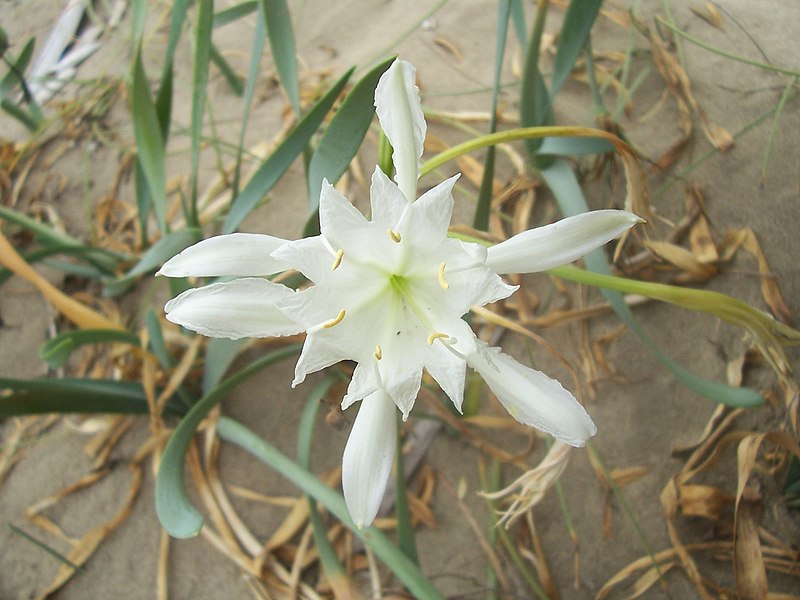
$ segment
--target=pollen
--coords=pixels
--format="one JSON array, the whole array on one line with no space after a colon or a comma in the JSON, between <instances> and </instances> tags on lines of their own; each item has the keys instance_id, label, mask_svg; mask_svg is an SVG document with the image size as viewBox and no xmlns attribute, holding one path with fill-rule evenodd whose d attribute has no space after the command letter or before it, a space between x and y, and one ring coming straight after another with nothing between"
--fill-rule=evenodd
<instances>
[{"instance_id":1,"label":"pollen","mask_svg":"<svg viewBox=\"0 0 800 600\"><path fill-rule=\"evenodd\" d=\"M440 286L445 290L449 289L449 285L445 278L445 273L446 263L441 261L438 272L438 281Z\"/></svg>"},{"instance_id":2,"label":"pollen","mask_svg":"<svg viewBox=\"0 0 800 600\"><path fill-rule=\"evenodd\" d=\"M444 333L438 332L431 334L427 339L427 341L428 345L432 345L435 340L438 339L447 340L450 336Z\"/></svg>"},{"instance_id":3,"label":"pollen","mask_svg":"<svg viewBox=\"0 0 800 600\"><path fill-rule=\"evenodd\" d=\"M391 229L387 229L387 232L391 239L396 243L400 243L401 241L401 235L397 232Z\"/></svg>"},{"instance_id":4,"label":"pollen","mask_svg":"<svg viewBox=\"0 0 800 600\"><path fill-rule=\"evenodd\" d=\"M339 313L336 318L323 324L322 327L326 329L329 329L341 323L345 316L346 312L343 308Z\"/></svg>"},{"instance_id":5,"label":"pollen","mask_svg":"<svg viewBox=\"0 0 800 600\"><path fill-rule=\"evenodd\" d=\"M381 345L376 345L376 348L374 354L376 360L381 360L382 358L382 350L380 346Z\"/></svg>"},{"instance_id":6,"label":"pollen","mask_svg":"<svg viewBox=\"0 0 800 600\"><path fill-rule=\"evenodd\" d=\"M344 253L344 249L340 249L336 252L334 260L331 266L332 271L337 269L340 265L341 264Z\"/></svg>"}]
</instances>

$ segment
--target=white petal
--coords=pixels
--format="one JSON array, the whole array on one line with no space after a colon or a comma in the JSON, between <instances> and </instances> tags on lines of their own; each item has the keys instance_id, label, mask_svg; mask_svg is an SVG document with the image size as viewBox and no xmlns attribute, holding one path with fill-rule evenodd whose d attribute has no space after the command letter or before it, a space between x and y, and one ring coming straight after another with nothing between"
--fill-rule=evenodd
<instances>
[{"instance_id":1,"label":"white petal","mask_svg":"<svg viewBox=\"0 0 800 600\"><path fill-rule=\"evenodd\" d=\"M295 387L304 381L307 375L319 371L343 360L350 358L347 354L347 348L336 344L331 344L319 334L310 334L306 339L301 354L295 367L295 375L291 387Z\"/></svg>"},{"instance_id":2,"label":"white petal","mask_svg":"<svg viewBox=\"0 0 800 600\"><path fill-rule=\"evenodd\" d=\"M396 230L399 222L404 212L409 205L409 201L405 197L394 182L393 183L377 165L372 176L370 191L372 222L380 224L382 227Z\"/></svg>"},{"instance_id":3,"label":"white petal","mask_svg":"<svg viewBox=\"0 0 800 600\"><path fill-rule=\"evenodd\" d=\"M480 373L489 387L512 416L523 424L533 426L572 446L583 447L586 441L596 433L596 428L591 418L580 403L557 381L548 377L542 373L525 366L503 353L497 348L491 348L481 344L477 352L467 356L468 364Z\"/></svg>"},{"instance_id":4,"label":"white petal","mask_svg":"<svg viewBox=\"0 0 800 600\"><path fill-rule=\"evenodd\" d=\"M284 270L288 268L284 262L271 257L272 252L288 242L286 240L266 235L243 233L236 233L225 235L215 236L204 240L187 248L164 264L157 274L172 277L204 277L227 276L257 277L270 275Z\"/></svg>"},{"instance_id":5,"label":"white petal","mask_svg":"<svg viewBox=\"0 0 800 600\"><path fill-rule=\"evenodd\" d=\"M272 337L299 333L304 328L276 307L276 302L296 293L288 287L258 278L243 278L223 283L218 283L195 289L188 290L168 302L165 306L167 319L198 333L208 336L236 339L247 337Z\"/></svg>"},{"instance_id":6,"label":"white petal","mask_svg":"<svg viewBox=\"0 0 800 600\"><path fill-rule=\"evenodd\" d=\"M380 387L379 378L376 373L376 366L372 361L365 363L358 363L355 369L346 393L341 404L341 409L345 410L355 402L361 400L375 392Z\"/></svg>"},{"instance_id":7,"label":"white petal","mask_svg":"<svg viewBox=\"0 0 800 600\"><path fill-rule=\"evenodd\" d=\"M378 119L393 148L393 161L397 172L396 180L402 192L409 202L413 202L416 196L416 183L419 175L420 163L426 131L426 125L421 106L418 89L415 84L417 69L408 61L396 60L379 79L375 93L375 103Z\"/></svg>"},{"instance_id":8,"label":"white petal","mask_svg":"<svg viewBox=\"0 0 800 600\"><path fill-rule=\"evenodd\" d=\"M360 528L369 526L374 520L384 494L393 463L396 445L395 418L395 405L385 392L379 390L363 400L344 451L342 470L342 483L345 501L349 512L355 523Z\"/></svg>"},{"instance_id":9,"label":"white petal","mask_svg":"<svg viewBox=\"0 0 800 600\"><path fill-rule=\"evenodd\" d=\"M320 218L320 226L322 234L334 245L342 245L353 230L358 230L368 225L367 219L337 190L325 178L322 183L319 208Z\"/></svg>"},{"instance_id":10,"label":"white petal","mask_svg":"<svg viewBox=\"0 0 800 600\"><path fill-rule=\"evenodd\" d=\"M574 261L619 236L635 224L643 222L639 217L629 212L616 210L599 210L572 216L546 226L528 230L488 249L486 265L499 274L510 273L529 273L542 271Z\"/></svg>"},{"instance_id":11,"label":"white petal","mask_svg":"<svg viewBox=\"0 0 800 600\"><path fill-rule=\"evenodd\" d=\"M413 205L413 210L406 221L400 229L403 236L408 238L414 245L422 248L434 246L446 238L452 214L454 203L452 192L453 187L461 174L457 174L434 187L421 196Z\"/></svg>"}]
</instances>

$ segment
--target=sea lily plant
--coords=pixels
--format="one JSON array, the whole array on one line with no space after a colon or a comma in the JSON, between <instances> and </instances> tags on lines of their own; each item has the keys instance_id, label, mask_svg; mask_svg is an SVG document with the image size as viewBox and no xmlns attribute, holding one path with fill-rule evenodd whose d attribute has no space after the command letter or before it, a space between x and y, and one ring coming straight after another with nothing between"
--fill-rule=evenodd
<instances>
[{"instance_id":1,"label":"sea lily plant","mask_svg":"<svg viewBox=\"0 0 800 600\"><path fill-rule=\"evenodd\" d=\"M190 247L167 262L158 273L172 277L238 277L187 291L165 304L167 319L206 336L230 338L286 336L305 332L306 336L292 385L302 384L307 375L345 360L357 363L341 407L361 404L344 451L342 481L347 508L358 527L368 526L374 520L388 481L396 449L396 410L406 419L414 405L425 369L459 410L462 404L467 366L477 371L512 417L579 448L597 431L585 408L559 382L479 340L463 317L471 308L507 298L518 288L502 281L502 274L538 272L573 261L624 233L640 219L632 213L616 210L599 210L568 218L547 226L528 230L489 248L447 237L454 202L452 192L458 176L446 180L416 198L426 126L415 81L415 67L397 59L381 78L374 93L378 119L393 149L394 182L376 166L370 188L371 216L369 220L325 180L319 202L320 236L290 241L267 235L240 233L212 237ZM300 272L314 284L297 291L266 277L292 268Z\"/></svg>"}]
</instances>

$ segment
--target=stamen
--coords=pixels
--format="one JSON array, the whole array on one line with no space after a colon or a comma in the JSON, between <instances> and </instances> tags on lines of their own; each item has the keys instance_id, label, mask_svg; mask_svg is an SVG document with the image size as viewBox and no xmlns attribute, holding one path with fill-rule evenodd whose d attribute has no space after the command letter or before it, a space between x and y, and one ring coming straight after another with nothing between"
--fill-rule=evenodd
<instances>
[{"instance_id":1,"label":"stamen","mask_svg":"<svg viewBox=\"0 0 800 600\"><path fill-rule=\"evenodd\" d=\"M381 345L376 345L376 348L374 354L376 360L381 360L382 358L382 350L380 346Z\"/></svg>"},{"instance_id":2,"label":"stamen","mask_svg":"<svg viewBox=\"0 0 800 600\"><path fill-rule=\"evenodd\" d=\"M427 341L428 345L432 345L435 340L438 339L444 340L448 340L450 336L444 333L438 332L430 335L427 339Z\"/></svg>"},{"instance_id":3,"label":"stamen","mask_svg":"<svg viewBox=\"0 0 800 600\"><path fill-rule=\"evenodd\" d=\"M388 234L395 243L400 243L401 241L401 237L399 233L391 229L387 229Z\"/></svg>"},{"instance_id":4,"label":"stamen","mask_svg":"<svg viewBox=\"0 0 800 600\"><path fill-rule=\"evenodd\" d=\"M338 253L333 247L328 240L323 234L322 236L320 236L322 240L322 242L326 249L335 257Z\"/></svg>"},{"instance_id":5,"label":"stamen","mask_svg":"<svg viewBox=\"0 0 800 600\"><path fill-rule=\"evenodd\" d=\"M331 268L332 271L337 269L340 265L341 264L344 253L344 249L339 249L336 253Z\"/></svg>"},{"instance_id":6,"label":"stamen","mask_svg":"<svg viewBox=\"0 0 800 600\"><path fill-rule=\"evenodd\" d=\"M438 272L438 277L439 285L445 290L449 289L449 285L445 278L445 273L446 263L441 261Z\"/></svg>"},{"instance_id":7,"label":"stamen","mask_svg":"<svg viewBox=\"0 0 800 600\"><path fill-rule=\"evenodd\" d=\"M330 329L338 324L344 319L346 312L343 308L334 320L325 323L321 326L326 329Z\"/></svg>"}]
</instances>

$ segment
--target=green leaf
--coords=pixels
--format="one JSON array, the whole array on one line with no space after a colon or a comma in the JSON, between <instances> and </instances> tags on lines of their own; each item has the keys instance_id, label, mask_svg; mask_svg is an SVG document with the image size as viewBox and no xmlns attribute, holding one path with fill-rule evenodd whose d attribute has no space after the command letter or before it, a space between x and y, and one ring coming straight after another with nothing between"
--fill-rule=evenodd
<instances>
[{"instance_id":1,"label":"green leaf","mask_svg":"<svg viewBox=\"0 0 800 600\"><path fill-rule=\"evenodd\" d=\"M555 97L570 75L575 64L586 43L597 16L602 0L571 0L565 16L559 36L553 70L550 93L551 97Z\"/></svg>"},{"instance_id":2,"label":"green leaf","mask_svg":"<svg viewBox=\"0 0 800 600\"><path fill-rule=\"evenodd\" d=\"M733 387L703 378L671 360L644 331L619 292L603 289L603 295L619 316L677 380L690 389L701 395L723 404L740 407L751 407L763 404L763 398L754 389L743 387ZM550 167L540 172L543 178L553 193L564 215L569 216L589 211L582 191L572 170L565 161L558 159L553 162ZM583 258L588 269L595 273L610 275L611 270L606 257L601 248Z\"/></svg>"},{"instance_id":3,"label":"green leaf","mask_svg":"<svg viewBox=\"0 0 800 600\"><path fill-rule=\"evenodd\" d=\"M147 250L136 264L123 276L106 284L103 291L105 297L115 297L125 292L132 284L136 277L152 271L189 246L199 241L202 237L202 230L195 228L189 228L167 234Z\"/></svg>"},{"instance_id":4,"label":"green leaf","mask_svg":"<svg viewBox=\"0 0 800 600\"><path fill-rule=\"evenodd\" d=\"M204 394L209 392L217 385L240 352L248 344L250 340L246 338L235 340L224 338L209 338L206 350L202 386Z\"/></svg>"},{"instance_id":5,"label":"green leaf","mask_svg":"<svg viewBox=\"0 0 800 600\"><path fill-rule=\"evenodd\" d=\"M148 414L147 398L141 385L137 382L96 379L46 379L18 380L0 377L0 418L23 415L54 413L98 413L121 414ZM175 414L181 414L184 410L170 399L165 407L166 411Z\"/></svg>"},{"instance_id":6,"label":"green leaf","mask_svg":"<svg viewBox=\"0 0 800 600\"><path fill-rule=\"evenodd\" d=\"M490 117L489 124L489 133L495 133L497 122L496 117L501 74L505 50L511 4L511 0L501 0L498 4L498 18L493 85ZM475 229L484 231L488 230L492 199L494 188L495 155L496 149L492 146L487 149L484 161L484 168L473 224Z\"/></svg>"},{"instance_id":7,"label":"green leaf","mask_svg":"<svg viewBox=\"0 0 800 600\"><path fill-rule=\"evenodd\" d=\"M276 68L291 105L296 115L300 115L299 87L296 60L296 54L292 22L287 3L283 0L261 0L270 45Z\"/></svg>"},{"instance_id":8,"label":"green leaf","mask_svg":"<svg viewBox=\"0 0 800 600\"><path fill-rule=\"evenodd\" d=\"M6 59L7 63L12 67L0 82L0 100L4 100L9 93L19 85L23 85L24 81L19 76L24 73L27 68L34 51L35 45L35 38L30 38L26 43L16 60L9 58Z\"/></svg>"},{"instance_id":9,"label":"green leaf","mask_svg":"<svg viewBox=\"0 0 800 600\"><path fill-rule=\"evenodd\" d=\"M134 61L132 82L129 91L134 133L137 149L137 158L148 186L151 204L160 230L166 233L166 195L165 191L166 181L164 158L164 139L142 62L141 49L137 49Z\"/></svg>"},{"instance_id":10,"label":"green leaf","mask_svg":"<svg viewBox=\"0 0 800 600\"><path fill-rule=\"evenodd\" d=\"M317 503L313 498L306 496L309 506L309 519L311 523L316 547L318 551L323 570L334 591L334 596L344 598L353 597L351 586L348 575L328 537L324 523L317 507ZM307 400L302 414L298 431L298 463L304 469L311 472L311 451L317 414L324 397L336 379L332 376L328 376L315 386Z\"/></svg>"},{"instance_id":11,"label":"green leaf","mask_svg":"<svg viewBox=\"0 0 800 600\"><path fill-rule=\"evenodd\" d=\"M414 597L429 600L443 600L442 596L414 563L398 550L390 540L374 526L359 529L352 520L349 515L342 496L330 488L313 475L301 467L239 423L229 418L220 418L218 425L218 433L222 438L239 446L260 460L324 505L328 510L368 546L400 580Z\"/></svg>"},{"instance_id":12,"label":"green leaf","mask_svg":"<svg viewBox=\"0 0 800 600\"><path fill-rule=\"evenodd\" d=\"M379 79L392 63L395 57L391 57L371 70L355 84L330 122L311 159L308 169L309 209L312 214L318 208L320 192L323 179L327 178L330 183L336 183L347 168L361 145L374 116L374 93Z\"/></svg>"},{"instance_id":13,"label":"green leaf","mask_svg":"<svg viewBox=\"0 0 800 600\"><path fill-rule=\"evenodd\" d=\"M155 102L156 111L164 144L168 141L171 119L173 83L174 79L174 73L173 64L175 51L185 22L190 0L173 0L171 7L170 27L160 83Z\"/></svg>"},{"instance_id":14,"label":"green leaf","mask_svg":"<svg viewBox=\"0 0 800 600\"><path fill-rule=\"evenodd\" d=\"M148 349L154 354L162 368L167 369L171 368L174 363L174 359L167 349L160 320L155 312L152 308L148 308L145 318L146 327L148 332Z\"/></svg>"},{"instance_id":15,"label":"green leaf","mask_svg":"<svg viewBox=\"0 0 800 600\"><path fill-rule=\"evenodd\" d=\"M139 337L129 331L106 329L80 329L62 333L43 343L39 350L39 358L47 362L52 369L61 367L66 363L70 355L75 348L82 345L90 344L123 343L138 346L140 342Z\"/></svg>"},{"instance_id":16,"label":"green leaf","mask_svg":"<svg viewBox=\"0 0 800 600\"><path fill-rule=\"evenodd\" d=\"M156 508L161 525L174 537L185 538L196 536L203 524L203 518L190 502L183 478L185 455L189 444L198 426L212 408L240 383L264 368L300 352L301 345L292 345L273 352L259 359L218 385L195 404L177 426L169 440L162 456L156 482Z\"/></svg>"},{"instance_id":17,"label":"green leaf","mask_svg":"<svg viewBox=\"0 0 800 600\"><path fill-rule=\"evenodd\" d=\"M218 68L225 78L235 95L242 96L243 92L243 80L233 69L222 54L214 44L211 44L210 55L210 59Z\"/></svg>"},{"instance_id":18,"label":"green leaf","mask_svg":"<svg viewBox=\"0 0 800 600\"><path fill-rule=\"evenodd\" d=\"M211 37L213 10L213 0L198 0L198 7L192 85L192 98L190 131L191 147L189 222L194 226L198 226L197 201L197 183L200 155L200 143L202 134L206 100L209 65L212 44Z\"/></svg>"},{"instance_id":19,"label":"green leaf","mask_svg":"<svg viewBox=\"0 0 800 600\"><path fill-rule=\"evenodd\" d=\"M259 0L248 0L235 5L214 14L213 27L216 28L229 24L249 15L258 10L259 4Z\"/></svg>"},{"instance_id":20,"label":"green leaf","mask_svg":"<svg viewBox=\"0 0 800 600\"><path fill-rule=\"evenodd\" d=\"M291 165L317 130L348 80L354 69L350 68L298 123L295 127L268 158L260 166L244 188L234 200L222 228L222 233L233 233L242 221L257 204L270 190Z\"/></svg>"},{"instance_id":21,"label":"green leaf","mask_svg":"<svg viewBox=\"0 0 800 600\"><path fill-rule=\"evenodd\" d=\"M536 17L531 37L527 47L520 96L520 123L523 128L547 125L553 122L550 95L544 82L539 66L541 40L548 8L548 0L537 3ZM530 139L525 141L525 147L531 155L535 155L541 143L540 139Z\"/></svg>"}]
</instances>

